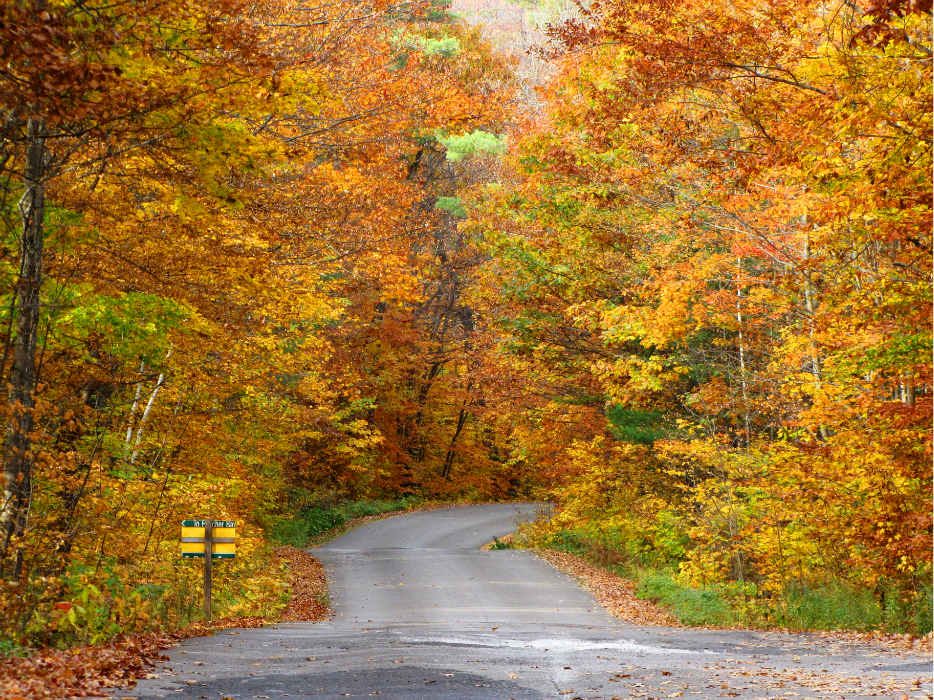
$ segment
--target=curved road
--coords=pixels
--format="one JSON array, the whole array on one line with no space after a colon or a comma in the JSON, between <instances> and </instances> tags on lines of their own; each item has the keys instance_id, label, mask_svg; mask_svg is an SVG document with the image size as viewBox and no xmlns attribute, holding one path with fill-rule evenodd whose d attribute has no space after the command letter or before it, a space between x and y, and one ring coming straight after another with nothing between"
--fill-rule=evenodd
<instances>
[{"instance_id":1,"label":"curved road","mask_svg":"<svg viewBox=\"0 0 934 700\"><path fill-rule=\"evenodd\" d=\"M895 654L870 646L836 642L819 637L738 630L722 631L628 626L609 616L579 585L527 551L478 551L480 546L515 529L518 522L536 517L535 505L483 505L401 515L355 529L313 552L325 563L335 618L321 623L285 623L263 629L222 631L211 637L189 640L173 652L162 674L114 697L154 699L348 698L468 700L609 700L627 698L858 698L873 694L903 700L931 699L931 658L909 653Z\"/></svg>"},{"instance_id":2,"label":"curved road","mask_svg":"<svg viewBox=\"0 0 934 700\"><path fill-rule=\"evenodd\" d=\"M444 509L395 517L357 529L316 550L315 554L325 564L334 613L338 621L384 625L414 624L453 625L472 623L484 625L521 624L552 624L611 625L615 622L595 604L592 598L540 559L516 550L480 551L480 547L495 538L515 531L518 521L533 519L538 512L537 505L495 505Z\"/></svg>"}]
</instances>

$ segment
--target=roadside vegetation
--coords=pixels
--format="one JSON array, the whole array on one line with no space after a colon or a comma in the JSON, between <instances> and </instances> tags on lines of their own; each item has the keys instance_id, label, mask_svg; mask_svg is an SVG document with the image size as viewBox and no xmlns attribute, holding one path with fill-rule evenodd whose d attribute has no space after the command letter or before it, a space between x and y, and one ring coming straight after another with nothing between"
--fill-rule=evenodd
<instances>
[{"instance_id":1,"label":"roadside vegetation","mask_svg":"<svg viewBox=\"0 0 934 700\"><path fill-rule=\"evenodd\" d=\"M150 571L118 568L103 561L98 571L75 565L68 574L48 581L42 595L54 604L40 602L31 619L20 629L20 643L13 637L0 641L0 655L29 655L34 648L101 644L118 635L171 632L203 625L202 586L202 559L182 559L169 555L165 564ZM409 497L385 501L352 501L316 500L314 505L286 509L296 515L280 516L265 515L266 529L252 538L238 533L238 556L232 560L217 559L213 565L213 612L215 620L253 624L250 620L274 621L284 614L287 619L316 619L329 605L323 573L314 558L299 550L345 531L346 526L383 515L410 510L422 504L421 500ZM307 580L296 600L294 589L296 575ZM307 612L314 607L312 600L317 603L319 612ZM313 583L315 591L305 590ZM167 544L174 550L177 542Z\"/></svg>"},{"instance_id":2,"label":"roadside vegetation","mask_svg":"<svg viewBox=\"0 0 934 700\"><path fill-rule=\"evenodd\" d=\"M327 588L322 565L312 556L293 547L283 546L275 549L266 566L276 570L285 594L268 602L264 615L231 614L231 606L221 606L221 614L210 621L198 620L179 626L156 623L154 631L139 633L120 632L104 640L96 640L91 643L74 641L62 649L26 647L7 648L0 656L0 696L7 700L59 700L63 698L100 697L134 685L136 679L160 673L158 663L165 658L161 653L186 638L213 634L220 629L261 627L278 621L321 621L330 616Z\"/></svg>"}]
</instances>

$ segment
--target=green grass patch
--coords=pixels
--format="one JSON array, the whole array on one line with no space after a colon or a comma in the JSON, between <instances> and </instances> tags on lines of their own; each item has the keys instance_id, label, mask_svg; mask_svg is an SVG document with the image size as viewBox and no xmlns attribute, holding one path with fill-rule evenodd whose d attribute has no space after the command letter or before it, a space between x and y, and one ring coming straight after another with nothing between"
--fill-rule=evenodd
<instances>
[{"instance_id":1,"label":"green grass patch","mask_svg":"<svg viewBox=\"0 0 934 700\"><path fill-rule=\"evenodd\" d=\"M861 631L872 631L883 627L883 608L871 591L835 582L830 584L808 589L802 592L798 590L789 592L778 603L785 609L777 611L777 621L783 623L789 628L809 630L824 630L843 629Z\"/></svg>"},{"instance_id":2,"label":"green grass patch","mask_svg":"<svg viewBox=\"0 0 934 700\"><path fill-rule=\"evenodd\" d=\"M563 530L549 536L543 543L546 547L571 554L592 558L590 549L586 540L583 536L578 533L573 531Z\"/></svg>"},{"instance_id":3,"label":"green grass patch","mask_svg":"<svg viewBox=\"0 0 934 700\"><path fill-rule=\"evenodd\" d=\"M682 624L690 626L731 626L739 623L739 616L723 595L721 591L714 587L699 589L685 586L679 583L669 573L650 570L642 570L637 572L636 578L637 582L636 591L637 596L660 604L669 610Z\"/></svg>"},{"instance_id":4,"label":"green grass patch","mask_svg":"<svg viewBox=\"0 0 934 700\"><path fill-rule=\"evenodd\" d=\"M767 596L760 593L753 584L724 583L698 589L682 585L671 572L638 569L629 573L637 580L637 596L664 605L683 624L693 626L713 625L720 626L738 625L767 628L785 628L804 631L815 630L883 631L889 633L907 633L923 635L931 631L931 587L910 595L882 588L881 595L846 582L833 580L804 590L794 589L777 596Z\"/></svg>"}]
</instances>

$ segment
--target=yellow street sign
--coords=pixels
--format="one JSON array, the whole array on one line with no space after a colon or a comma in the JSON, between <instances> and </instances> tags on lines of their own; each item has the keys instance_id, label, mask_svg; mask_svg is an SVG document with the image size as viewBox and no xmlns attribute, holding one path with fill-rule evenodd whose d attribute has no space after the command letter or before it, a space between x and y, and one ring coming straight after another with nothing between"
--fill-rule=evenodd
<instances>
[{"instance_id":1,"label":"yellow street sign","mask_svg":"<svg viewBox=\"0 0 934 700\"><path fill-rule=\"evenodd\" d=\"M235 557L235 521L213 520L211 543L211 559L231 559ZM205 549L205 521L199 520L187 520L182 522L181 537L182 557L190 558L197 557L204 557Z\"/></svg>"}]
</instances>

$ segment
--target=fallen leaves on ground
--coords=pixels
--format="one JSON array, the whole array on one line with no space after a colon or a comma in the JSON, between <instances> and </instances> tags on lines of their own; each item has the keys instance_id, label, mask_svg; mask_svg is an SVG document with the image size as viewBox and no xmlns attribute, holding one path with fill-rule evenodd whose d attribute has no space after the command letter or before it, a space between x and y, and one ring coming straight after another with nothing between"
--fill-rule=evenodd
<instances>
[{"instance_id":1,"label":"fallen leaves on ground","mask_svg":"<svg viewBox=\"0 0 934 700\"><path fill-rule=\"evenodd\" d=\"M920 637L915 635L907 634L886 634L878 631L872 632L851 632L835 630L836 631L823 631L818 633L821 638L830 638L838 641L852 643L865 643L883 647L891 651L900 652L925 652L929 654L934 650L934 632Z\"/></svg>"},{"instance_id":2,"label":"fallen leaves on ground","mask_svg":"<svg viewBox=\"0 0 934 700\"><path fill-rule=\"evenodd\" d=\"M177 643L177 637L173 635L148 634L117 637L105 646L84 646L62 651L49 649L38 650L29 658L0 658L0 695L6 700L60 700L67 697L102 697L108 688L127 686L149 673L155 660L162 658L160 651Z\"/></svg>"},{"instance_id":3,"label":"fallen leaves on ground","mask_svg":"<svg viewBox=\"0 0 934 700\"><path fill-rule=\"evenodd\" d=\"M918 700L931 697L929 681L922 676L913 679L893 677L883 670L868 669L859 676L812 667L778 667L767 665L766 660L753 658L742 659L730 658L693 669L683 667L677 675L650 667L624 666L625 673L616 674L610 681L620 683L619 689L628 689L629 698L655 698L690 697L696 695L707 697L736 697L764 699L777 697L834 698L861 696L884 697L902 700Z\"/></svg>"},{"instance_id":4,"label":"fallen leaves on ground","mask_svg":"<svg viewBox=\"0 0 934 700\"><path fill-rule=\"evenodd\" d=\"M280 617L281 621L320 621L329 619L331 612L327 606L327 584L322 564L308 553L293 546L285 546L274 550L278 560L288 562L290 573L290 585L292 596Z\"/></svg>"},{"instance_id":5,"label":"fallen leaves on ground","mask_svg":"<svg viewBox=\"0 0 934 700\"><path fill-rule=\"evenodd\" d=\"M678 627L683 626L664 609L648 601L642 600L636 597L634 583L591 563L579 556L552 550L535 550L536 554L547 561L560 571L579 580L584 588L593 595L609 613L621 620L639 625Z\"/></svg>"},{"instance_id":6,"label":"fallen leaves on ground","mask_svg":"<svg viewBox=\"0 0 934 700\"><path fill-rule=\"evenodd\" d=\"M857 676L820 669L788 668L777 668L769 666L752 667L748 665L757 662L728 659L724 662L709 664L704 667L709 682L714 685L719 684L721 688L766 692L768 697L781 694L790 695L796 689L835 695L866 695L901 698L906 691L910 692L920 689L921 681L914 683L903 678L893 678L884 673L880 676L869 673Z\"/></svg>"}]
</instances>

